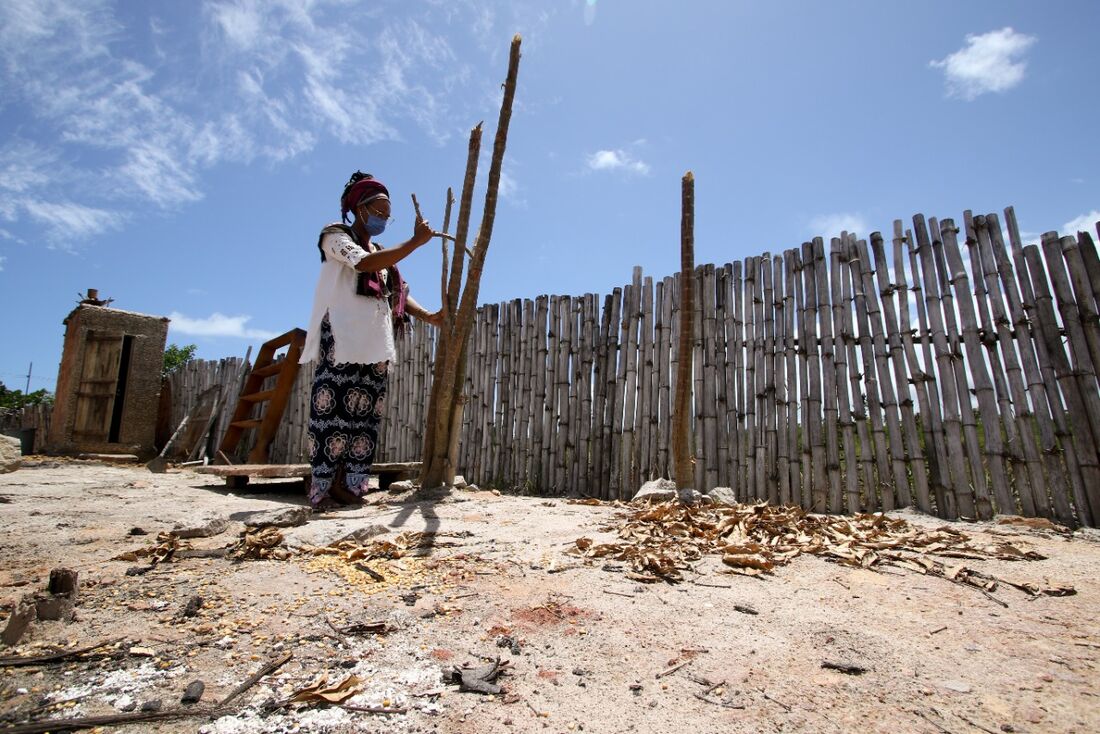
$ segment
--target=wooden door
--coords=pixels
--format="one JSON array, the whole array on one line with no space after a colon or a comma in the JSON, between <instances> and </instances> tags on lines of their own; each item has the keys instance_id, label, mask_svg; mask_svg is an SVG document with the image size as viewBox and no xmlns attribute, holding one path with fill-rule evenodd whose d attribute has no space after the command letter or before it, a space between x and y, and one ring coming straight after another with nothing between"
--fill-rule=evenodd
<instances>
[{"instance_id":1,"label":"wooden door","mask_svg":"<svg viewBox=\"0 0 1100 734\"><path fill-rule=\"evenodd\" d=\"M89 331L86 338L83 364L77 394L73 432L73 438L78 441L92 441L107 442L110 431L122 352L123 336L115 334L105 334Z\"/></svg>"}]
</instances>

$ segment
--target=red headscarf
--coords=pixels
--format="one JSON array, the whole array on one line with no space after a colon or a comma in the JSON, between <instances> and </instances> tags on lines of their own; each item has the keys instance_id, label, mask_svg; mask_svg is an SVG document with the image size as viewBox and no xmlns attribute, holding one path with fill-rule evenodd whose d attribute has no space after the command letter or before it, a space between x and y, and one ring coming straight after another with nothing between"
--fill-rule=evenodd
<instances>
[{"instance_id":1,"label":"red headscarf","mask_svg":"<svg viewBox=\"0 0 1100 734\"><path fill-rule=\"evenodd\" d=\"M347 187L341 199L341 205L342 221L349 222L348 213L354 209L365 197L382 194L388 198L389 192L385 185L373 178L364 178Z\"/></svg>"}]
</instances>

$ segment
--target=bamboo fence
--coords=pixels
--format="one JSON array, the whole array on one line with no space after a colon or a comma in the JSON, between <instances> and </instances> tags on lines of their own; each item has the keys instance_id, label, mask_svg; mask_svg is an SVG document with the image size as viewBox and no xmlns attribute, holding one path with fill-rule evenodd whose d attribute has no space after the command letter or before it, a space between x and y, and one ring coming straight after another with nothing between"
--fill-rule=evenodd
<instances>
[{"instance_id":1,"label":"bamboo fence","mask_svg":"<svg viewBox=\"0 0 1100 734\"><path fill-rule=\"evenodd\" d=\"M1048 517L1070 525L1096 525L1100 517L1100 261L1090 233L1044 234L1040 245L1023 245L1011 207L1004 217L965 213L961 224L915 214L909 226L898 219L889 242L876 231L867 242L851 233L732 263L696 267L690 431L696 490L727 485L740 500L795 504L816 512L880 511L909 506L947 518L989 518L995 513ZM484 305L478 311L468 350L459 470L469 482L535 494L629 499L645 480L671 476L670 411L679 354L680 275L654 280L635 267L631 282L607 295L547 296ZM436 334L422 323L398 341L399 361L392 368L377 461L420 460ZM304 462L311 368L303 367L270 455L275 462ZM204 386L235 373L233 360L190 364L177 375L176 416L180 417Z\"/></svg>"}]
</instances>

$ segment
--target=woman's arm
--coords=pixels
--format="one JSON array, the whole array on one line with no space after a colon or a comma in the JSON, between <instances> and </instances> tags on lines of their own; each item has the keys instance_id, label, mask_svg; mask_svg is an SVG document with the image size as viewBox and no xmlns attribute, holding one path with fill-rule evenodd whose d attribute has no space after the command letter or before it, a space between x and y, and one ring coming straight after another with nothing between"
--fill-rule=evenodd
<instances>
[{"instance_id":1,"label":"woman's arm","mask_svg":"<svg viewBox=\"0 0 1100 734\"><path fill-rule=\"evenodd\" d=\"M406 309L409 314L416 318L424 321L438 327L442 326L443 322L442 311L430 312L425 309L409 295L406 296Z\"/></svg>"},{"instance_id":2,"label":"woman's arm","mask_svg":"<svg viewBox=\"0 0 1100 734\"><path fill-rule=\"evenodd\" d=\"M399 262L421 246L429 241L435 234L426 220L418 220L414 228L413 236L407 241L395 247L369 253L356 264L355 269L360 272L369 272L382 270L392 266Z\"/></svg>"}]
</instances>

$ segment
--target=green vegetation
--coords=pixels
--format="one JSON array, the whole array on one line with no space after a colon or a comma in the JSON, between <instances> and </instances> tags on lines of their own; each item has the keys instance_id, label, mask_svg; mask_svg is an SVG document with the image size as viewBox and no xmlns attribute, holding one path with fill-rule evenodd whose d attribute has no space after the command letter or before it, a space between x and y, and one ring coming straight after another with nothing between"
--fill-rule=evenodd
<instances>
[{"instance_id":1,"label":"green vegetation","mask_svg":"<svg viewBox=\"0 0 1100 734\"><path fill-rule=\"evenodd\" d=\"M174 372L192 360L197 347L194 343L181 347L175 344L171 344L165 349L162 376L166 377Z\"/></svg>"}]
</instances>

